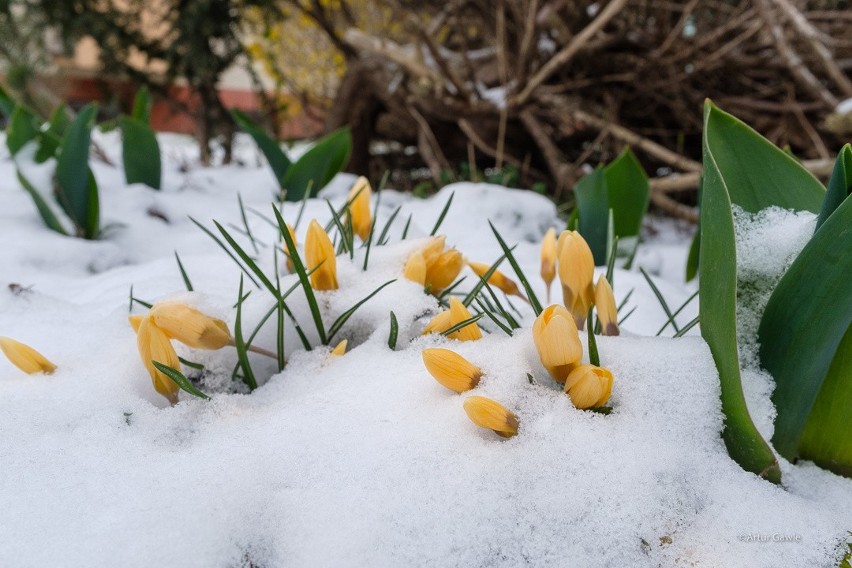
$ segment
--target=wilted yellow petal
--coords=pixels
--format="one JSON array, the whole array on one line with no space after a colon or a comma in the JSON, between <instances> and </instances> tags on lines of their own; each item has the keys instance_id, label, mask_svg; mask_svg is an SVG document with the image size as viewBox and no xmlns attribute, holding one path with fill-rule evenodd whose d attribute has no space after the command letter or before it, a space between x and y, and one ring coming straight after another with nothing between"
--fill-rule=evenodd
<instances>
[{"instance_id":1,"label":"wilted yellow petal","mask_svg":"<svg viewBox=\"0 0 852 568\"><path fill-rule=\"evenodd\" d=\"M458 393L473 389L478 383L483 374L481 370L460 355L448 349L430 348L422 351L423 361L429 373L443 386Z\"/></svg>"},{"instance_id":2,"label":"wilted yellow petal","mask_svg":"<svg viewBox=\"0 0 852 568\"><path fill-rule=\"evenodd\" d=\"M408 258L404 267L404 277L411 281L419 284L425 287L426 271L426 265L424 257L421 251L417 251Z\"/></svg>"},{"instance_id":3,"label":"wilted yellow petal","mask_svg":"<svg viewBox=\"0 0 852 568\"><path fill-rule=\"evenodd\" d=\"M609 399L613 383L613 375L608 369L592 365L581 365L571 372L566 381L564 389L577 409L585 409L602 407Z\"/></svg>"},{"instance_id":4,"label":"wilted yellow petal","mask_svg":"<svg viewBox=\"0 0 852 568\"><path fill-rule=\"evenodd\" d=\"M156 391L168 399L174 405L178 399L177 395L179 388L173 380L160 371L153 365L152 361L156 361L174 369L180 369L180 361L166 333L157 327L152 317L145 317L140 323L137 336L137 344L141 359L152 379L153 385Z\"/></svg>"},{"instance_id":5,"label":"wilted yellow petal","mask_svg":"<svg viewBox=\"0 0 852 568\"><path fill-rule=\"evenodd\" d=\"M557 245L559 277L563 288L563 301L565 306L572 314L579 329L583 329L588 311L594 300L594 259L591 251L585 240L577 231L566 231L561 232Z\"/></svg>"},{"instance_id":6,"label":"wilted yellow petal","mask_svg":"<svg viewBox=\"0 0 852 568\"><path fill-rule=\"evenodd\" d=\"M32 374L41 372L47 374L52 373L57 367L40 353L31 347L25 344L8 337L0 337L0 349L11 363L26 373Z\"/></svg>"},{"instance_id":7,"label":"wilted yellow petal","mask_svg":"<svg viewBox=\"0 0 852 568\"><path fill-rule=\"evenodd\" d=\"M619 336L619 331L617 319L617 307L612 289L608 281L603 274L598 280L595 290L595 304L598 316L601 322L601 328L604 335L611 336Z\"/></svg>"},{"instance_id":8,"label":"wilted yellow petal","mask_svg":"<svg viewBox=\"0 0 852 568\"><path fill-rule=\"evenodd\" d=\"M564 307L557 305L551 305L543 310L533 323L533 337L541 362L555 380L564 383L568 375L580 360L582 356L582 346L577 328L572 316Z\"/></svg>"},{"instance_id":9,"label":"wilted yellow petal","mask_svg":"<svg viewBox=\"0 0 852 568\"><path fill-rule=\"evenodd\" d=\"M551 284L555 277L556 270L557 243L554 228L549 228L543 239L541 247L541 265L540 274L546 286L548 303L550 300L550 292Z\"/></svg>"},{"instance_id":10,"label":"wilted yellow petal","mask_svg":"<svg viewBox=\"0 0 852 568\"><path fill-rule=\"evenodd\" d=\"M310 276L311 286L316 290L333 290L338 288L335 253L331 240L325 231L316 220L312 220L308 228L305 243L305 251L306 267L308 271L314 270Z\"/></svg>"},{"instance_id":11,"label":"wilted yellow petal","mask_svg":"<svg viewBox=\"0 0 852 568\"><path fill-rule=\"evenodd\" d=\"M353 229L362 241L366 241L369 236L372 227L372 223L370 207L370 201L372 190L369 181L363 176L357 179L348 196L347 201L350 202L349 209L349 213Z\"/></svg>"},{"instance_id":12,"label":"wilted yellow petal","mask_svg":"<svg viewBox=\"0 0 852 568\"><path fill-rule=\"evenodd\" d=\"M489 285L495 286L506 294L521 296L519 289L516 283L498 270L495 270L487 281ZM487 264L478 262L468 262L468 264L475 274L481 278L490 270L491 266Z\"/></svg>"},{"instance_id":13,"label":"wilted yellow petal","mask_svg":"<svg viewBox=\"0 0 852 568\"><path fill-rule=\"evenodd\" d=\"M344 339L337 344L331 351L330 354L333 356L341 356L345 354L348 344L348 340Z\"/></svg>"},{"instance_id":14,"label":"wilted yellow petal","mask_svg":"<svg viewBox=\"0 0 852 568\"><path fill-rule=\"evenodd\" d=\"M153 305L149 313L156 326L169 337L194 348L214 350L219 349L231 343L231 335L227 325L223 321L206 315L194 308L177 302L164 302Z\"/></svg>"},{"instance_id":15,"label":"wilted yellow petal","mask_svg":"<svg viewBox=\"0 0 852 568\"><path fill-rule=\"evenodd\" d=\"M439 292L449 286L456 278L463 268L465 261L463 255L455 249L451 249L443 252L431 263L427 261L427 266L425 284L432 292Z\"/></svg>"},{"instance_id":16,"label":"wilted yellow petal","mask_svg":"<svg viewBox=\"0 0 852 568\"><path fill-rule=\"evenodd\" d=\"M517 434L519 425L518 420L516 415L495 401L485 397L477 396L471 396L466 399L463 404L464 409L471 421L481 427L489 429L501 436L506 438L511 437Z\"/></svg>"}]
</instances>

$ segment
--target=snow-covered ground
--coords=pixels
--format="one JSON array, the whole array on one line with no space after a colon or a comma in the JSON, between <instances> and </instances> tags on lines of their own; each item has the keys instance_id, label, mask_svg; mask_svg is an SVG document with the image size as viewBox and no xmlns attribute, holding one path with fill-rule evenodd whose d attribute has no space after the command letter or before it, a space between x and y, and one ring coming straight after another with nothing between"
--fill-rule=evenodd
<instances>
[{"instance_id":1,"label":"snow-covered ground","mask_svg":"<svg viewBox=\"0 0 852 568\"><path fill-rule=\"evenodd\" d=\"M426 201L388 190L382 191L378 227L402 204L388 246L371 249L368 271L362 271L364 250L338 260L340 290L319 295L327 323L387 280L398 279L363 306L339 334L350 342L344 357L331 357L326 346L305 352L291 327L284 331L289 363L278 375L264 358L253 359L262 386L248 396L229 384L237 354L229 347L211 353L179 348L181 355L206 365L200 385L212 398L211 402L186 396L173 408L153 390L127 319L130 290L148 302L176 295L206 306L233 326L240 271L222 250L191 221L243 228L236 195L241 195L259 248L258 263L271 272L277 231L269 224L275 181L243 140L243 166L180 169L194 160L191 146L177 138L164 138L164 191L125 185L122 170L92 161L101 192L104 237L93 242L63 237L44 228L28 196L18 185L10 158L0 156L0 333L30 344L59 366L53 375L25 375L0 357L0 563L1 567L84 566L276 567L281 566L588 566L835 567L852 527L852 482L809 465L783 463L784 487L777 487L745 472L729 459L722 443L718 378L708 349L695 330L681 339L653 338L667 318L643 277L634 271L615 271L616 300L634 290L625 312L635 306L621 337L599 339L602 361L615 375L610 416L576 410L540 365L530 332L532 311L517 301L525 326L511 338L498 330L477 341L460 343L419 333L438 308L436 300L400 276L406 257L424 243L451 192L456 196L440 232L469 259L491 263L502 253L487 223L490 219L506 239L543 300L545 287L538 276L540 239L549 227L563 228L552 203L533 193L475 184L454 184ZM434 346L451 347L487 373L473 393L496 399L519 415L519 435L506 441L471 424L462 409L464 399L437 384L423 368L421 349ZM689 240L674 223L652 218L638 258L673 308L691 297L697 285L682 282ZM759 424L771 429L771 380L761 376L759 388L746 389ZM243 327L250 331L272 303L268 292L254 289L244 305ZM309 219L330 220L325 200L309 200L297 233L302 242ZM343 203L353 177L341 175L321 194L337 208ZM305 302L294 294L291 308L308 333L312 323ZM188 297L173 255L178 252L197 293ZM401 324L396 351L387 346L391 309ZM98 140L118 162L121 147L114 133ZM254 343L274 348L274 317ZM32 179L49 180L49 166L26 166ZM696 300L677 317L681 325L696 317ZM300 205L287 204L283 216L293 224ZM412 219L407 241L399 240L409 214ZM234 229L230 232L251 252L251 244ZM289 287L296 277L285 275L281 287Z\"/></svg>"}]
</instances>

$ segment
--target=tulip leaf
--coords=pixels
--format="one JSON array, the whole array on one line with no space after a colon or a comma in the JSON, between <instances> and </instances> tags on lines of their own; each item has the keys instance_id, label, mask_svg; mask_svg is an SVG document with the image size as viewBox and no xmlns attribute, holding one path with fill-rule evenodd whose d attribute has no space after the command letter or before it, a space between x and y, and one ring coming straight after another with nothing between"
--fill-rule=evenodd
<instances>
[{"instance_id":1,"label":"tulip leaf","mask_svg":"<svg viewBox=\"0 0 852 568\"><path fill-rule=\"evenodd\" d=\"M348 162L351 152L352 140L349 128L342 128L318 140L315 145L289 167L281 180L281 186L286 192L286 201L300 201L308 193L315 193L327 185L335 175L343 169Z\"/></svg>"},{"instance_id":2,"label":"tulip leaf","mask_svg":"<svg viewBox=\"0 0 852 568\"><path fill-rule=\"evenodd\" d=\"M700 223L690 245L686 266L685 279L688 282L694 279L698 275L698 271L700 254L700 236L701 234Z\"/></svg>"},{"instance_id":3,"label":"tulip leaf","mask_svg":"<svg viewBox=\"0 0 852 568\"><path fill-rule=\"evenodd\" d=\"M852 296L848 292L852 260L852 200L846 199L817 231L781 279L769 299L760 324L759 333L761 363L774 377L777 386L772 396L777 412L773 442L780 454L791 460L797 456L805 427L809 426L807 449L812 460L822 463L819 452L824 451L831 456L843 454L847 473L852 466L852 448L848 439L850 410L852 406L852 374L849 370L849 339L844 339L852 323ZM819 407L815 406L817 399L825 399L822 389L829 389L834 395L847 397L836 401L822 401ZM841 355L842 345L848 346L846 357ZM825 431L818 432L817 424L823 426ZM845 422L847 429L837 429Z\"/></svg>"},{"instance_id":4,"label":"tulip leaf","mask_svg":"<svg viewBox=\"0 0 852 568\"><path fill-rule=\"evenodd\" d=\"M122 137L122 156L126 181L128 184L141 183L155 189L161 189L161 161L159 145L155 134L146 123L131 117L121 117L120 122Z\"/></svg>"},{"instance_id":5,"label":"tulip leaf","mask_svg":"<svg viewBox=\"0 0 852 568\"><path fill-rule=\"evenodd\" d=\"M641 165L632 150L628 146L618 157L604 168L607 188L608 206L613 211L614 219L614 235L621 238L639 235L643 218L647 210L650 194L650 189L648 179Z\"/></svg>"},{"instance_id":6,"label":"tulip leaf","mask_svg":"<svg viewBox=\"0 0 852 568\"><path fill-rule=\"evenodd\" d=\"M143 85L137 92L134 98L131 117L146 126L150 126L150 119L151 103L148 89Z\"/></svg>"},{"instance_id":7,"label":"tulip leaf","mask_svg":"<svg viewBox=\"0 0 852 568\"><path fill-rule=\"evenodd\" d=\"M731 120L741 123L729 115L719 116L721 112L708 101L705 105L703 147L704 175L700 219L702 247L699 263L699 274L702 292L699 298L702 321L701 332L710 349L720 376L722 409L725 417L722 435L730 456L744 469L776 483L780 482L781 472L773 452L757 430L749 414L742 388L737 340L736 317L737 282L736 250L732 206L732 195L748 196L750 177L741 171L744 165L730 159L737 137L719 135L719 126L731 130ZM750 160L747 165L765 169L771 167L776 160L789 160L779 149L777 153L762 151L763 159L769 163ZM727 160L717 161L717 152L726 155ZM733 132L741 138L745 135L736 127ZM747 140L746 147L755 146L755 141ZM760 136L749 130L751 136Z\"/></svg>"},{"instance_id":8,"label":"tulip leaf","mask_svg":"<svg viewBox=\"0 0 852 568\"><path fill-rule=\"evenodd\" d=\"M91 130L97 113L97 105L92 103L83 108L67 130L60 146L56 169L57 199L78 229L78 233L85 238L92 239L97 237L99 228L99 210L97 185L88 163Z\"/></svg>"},{"instance_id":9,"label":"tulip leaf","mask_svg":"<svg viewBox=\"0 0 852 568\"><path fill-rule=\"evenodd\" d=\"M205 400L210 400L210 397L204 393L192 384L187 377L183 375L180 371L161 363L157 361L152 361L153 365L177 384L180 389L192 395Z\"/></svg>"},{"instance_id":10,"label":"tulip leaf","mask_svg":"<svg viewBox=\"0 0 852 568\"><path fill-rule=\"evenodd\" d=\"M598 167L590 174L582 178L577 184L574 190L579 214L579 232L587 242L593 254L596 266L606 265L606 254L607 230L609 215L609 202L606 176L603 168Z\"/></svg>"},{"instance_id":11,"label":"tulip leaf","mask_svg":"<svg viewBox=\"0 0 852 568\"><path fill-rule=\"evenodd\" d=\"M852 145L845 144L839 153L828 184L827 189L821 210L817 222L817 230L848 196L852 195Z\"/></svg>"},{"instance_id":12,"label":"tulip leaf","mask_svg":"<svg viewBox=\"0 0 852 568\"><path fill-rule=\"evenodd\" d=\"M71 123L66 113L66 108L64 104L60 104L53 112L49 120L47 129L40 134L40 146L36 154L35 159L36 163L44 163L47 159L55 157L63 139L64 135Z\"/></svg>"},{"instance_id":13,"label":"tulip leaf","mask_svg":"<svg viewBox=\"0 0 852 568\"><path fill-rule=\"evenodd\" d=\"M34 115L21 105L16 105L8 122L6 134L6 143L11 155L15 155L20 149L39 134L39 126L38 121Z\"/></svg>"},{"instance_id":14,"label":"tulip leaf","mask_svg":"<svg viewBox=\"0 0 852 568\"><path fill-rule=\"evenodd\" d=\"M238 126L252 137L259 148L263 153L272 169L276 179L281 187L284 187L283 181L291 165L291 162L281 148L278 142L269 137L260 126L255 123L244 113L232 108L231 113Z\"/></svg>"},{"instance_id":15,"label":"tulip leaf","mask_svg":"<svg viewBox=\"0 0 852 568\"><path fill-rule=\"evenodd\" d=\"M31 196L38 212L45 224L48 228L61 234L66 235L68 234L56 214L48 203L43 197L41 193L32 185L19 170L17 174L18 179L22 186Z\"/></svg>"}]
</instances>

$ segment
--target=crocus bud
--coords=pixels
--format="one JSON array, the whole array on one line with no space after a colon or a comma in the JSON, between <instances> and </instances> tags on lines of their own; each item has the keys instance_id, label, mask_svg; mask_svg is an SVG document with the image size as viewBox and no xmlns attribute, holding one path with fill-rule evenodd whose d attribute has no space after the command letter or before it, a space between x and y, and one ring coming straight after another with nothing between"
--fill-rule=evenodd
<instances>
[{"instance_id":1,"label":"crocus bud","mask_svg":"<svg viewBox=\"0 0 852 568\"><path fill-rule=\"evenodd\" d=\"M569 374L565 383L564 392L568 394L576 408L581 409L597 408L602 406L610 399L613 381L613 375L608 369L592 365L580 365Z\"/></svg>"},{"instance_id":2,"label":"crocus bud","mask_svg":"<svg viewBox=\"0 0 852 568\"><path fill-rule=\"evenodd\" d=\"M487 281L488 284L501 290L507 295L515 295L520 297L524 297L521 293L516 283L498 270L495 270ZM487 264L478 262L468 262L468 266L472 269L474 273L481 278L490 270L491 266Z\"/></svg>"},{"instance_id":3,"label":"crocus bud","mask_svg":"<svg viewBox=\"0 0 852 568\"><path fill-rule=\"evenodd\" d=\"M541 247L541 268L540 273L542 278L545 283L546 287L547 302L550 303L550 297L551 285L556 273L556 261L557 243L554 228L549 228L543 239Z\"/></svg>"},{"instance_id":4,"label":"crocus bud","mask_svg":"<svg viewBox=\"0 0 852 568\"><path fill-rule=\"evenodd\" d=\"M532 330L533 338L542 364L555 381L565 383L570 372L575 368L582 358L582 346L574 319L570 313L563 307L559 305L551 305L543 310L534 322Z\"/></svg>"},{"instance_id":5,"label":"crocus bud","mask_svg":"<svg viewBox=\"0 0 852 568\"><path fill-rule=\"evenodd\" d=\"M51 374L57 367L40 353L28 345L7 337L0 337L0 349L10 362L27 374L43 373L47 374Z\"/></svg>"},{"instance_id":6,"label":"crocus bud","mask_svg":"<svg viewBox=\"0 0 852 568\"><path fill-rule=\"evenodd\" d=\"M231 343L232 339L227 325L221 320L206 315L194 308L177 302L163 302L155 304L150 310L149 314L155 325L169 337L193 348L213 350L219 349Z\"/></svg>"},{"instance_id":7,"label":"crocus bud","mask_svg":"<svg viewBox=\"0 0 852 568\"><path fill-rule=\"evenodd\" d=\"M423 333L424 335L430 333L442 333L463 322L472 318L472 315L462 302L455 297L450 297L450 308L440 313L428 323ZM464 341L481 339L482 335L481 330L475 321L449 334L448 338Z\"/></svg>"},{"instance_id":8,"label":"crocus bud","mask_svg":"<svg viewBox=\"0 0 852 568\"><path fill-rule=\"evenodd\" d=\"M285 243L282 238L282 245L283 251L287 259L287 267L289 271L293 272L293 265L289 249ZM295 246L297 243L297 239L295 231L293 227L287 222L285 225L288 231L290 237Z\"/></svg>"},{"instance_id":9,"label":"crocus bud","mask_svg":"<svg viewBox=\"0 0 852 568\"><path fill-rule=\"evenodd\" d=\"M349 218L352 224L353 230L359 237L362 241L366 241L372 228L372 223L370 207L370 200L372 192L368 179L362 176L358 178L350 191L347 200L349 203Z\"/></svg>"},{"instance_id":10,"label":"crocus bud","mask_svg":"<svg viewBox=\"0 0 852 568\"><path fill-rule=\"evenodd\" d=\"M144 317L138 326L137 343L141 359L152 379L153 385L156 391L168 399L172 405L177 404L179 387L174 381L155 367L152 360L175 369L180 369L180 362L178 356L165 332L158 328L151 317Z\"/></svg>"},{"instance_id":11,"label":"crocus bud","mask_svg":"<svg viewBox=\"0 0 852 568\"><path fill-rule=\"evenodd\" d=\"M517 435L519 423L516 415L495 401L485 397L477 396L471 396L466 399L463 404L464 409L471 421L481 427L489 429L493 431L502 437L507 438Z\"/></svg>"},{"instance_id":12,"label":"crocus bud","mask_svg":"<svg viewBox=\"0 0 852 568\"><path fill-rule=\"evenodd\" d=\"M613 292L611 287L605 276L601 275L598 280L595 290L595 305L601 324L601 328L604 335L611 336L618 336L620 332L617 319L617 309Z\"/></svg>"},{"instance_id":13,"label":"crocus bud","mask_svg":"<svg viewBox=\"0 0 852 568\"><path fill-rule=\"evenodd\" d=\"M316 220L312 220L308 228L305 243L305 258L308 271L314 270L310 275L311 286L316 290L333 290L338 288L336 265L336 258L332 242L328 235Z\"/></svg>"},{"instance_id":14,"label":"crocus bud","mask_svg":"<svg viewBox=\"0 0 852 568\"><path fill-rule=\"evenodd\" d=\"M331 351L330 354L333 356L341 356L345 354L348 344L348 340L344 339L337 344Z\"/></svg>"},{"instance_id":15,"label":"crocus bud","mask_svg":"<svg viewBox=\"0 0 852 568\"><path fill-rule=\"evenodd\" d=\"M422 351L423 361L429 373L443 386L458 393L470 390L477 386L483 373L480 369L455 352L440 348L429 348Z\"/></svg>"},{"instance_id":16,"label":"crocus bud","mask_svg":"<svg viewBox=\"0 0 852 568\"><path fill-rule=\"evenodd\" d=\"M465 260L462 254L454 248L443 252L434 259L431 263L427 260L427 268L425 281L425 285L429 288L431 292L439 292L449 286L455 279L461 271L464 266Z\"/></svg>"},{"instance_id":17,"label":"crocus bud","mask_svg":"<svg viewBox=\"0 0 852 568\"><path fill-rule=\"evenodd\" d=\"M594 259L591 251L585 240L578 232L565 230L560 236L557 245L557 253L559 261L558 271L563 290L563 302L574 318L578 329L583 330L588 311L594 300L594 288L593 284L594 270Z\"/></svg>"},{"instance_id":18,"label":"crocus bud","mask_svg":"<svg viewBox=\"0 0 852 568\"><path fill-rule=\"evenodd\" d=\"M410 256L406 262L403 273L405 278L420 285L425 286L426 272L426 265L424 257L421 251L417 251Z\"/></svg>"}]
</instances>

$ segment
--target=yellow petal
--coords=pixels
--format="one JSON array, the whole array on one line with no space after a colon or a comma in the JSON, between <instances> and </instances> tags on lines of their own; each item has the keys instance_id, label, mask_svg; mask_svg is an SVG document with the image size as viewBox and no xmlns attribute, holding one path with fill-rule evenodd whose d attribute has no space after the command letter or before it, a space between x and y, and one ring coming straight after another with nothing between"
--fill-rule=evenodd
<instances>
[{"instance_id":1,"label":"yellow petal","mask_svg":"<svg viewBox=\"0 0 852 568\"><path fill-rule=\"evenodd\" d=\"M366 241L369 236L372 227L372 223L370 207L370 201L372 190L369 181L363 176L357 179L348 196L347 201L350 202L349 209L349 213L353 229L362 241Z\"/></svg>"},{"instance_id":2,"label":"yellow petal","mask_svg":"<svg viewBox=\"0 0 852 568\"><path fill-rule=\"evenodd\" d=\"M450 310L444 310L438 314L431 320L427 324L423 331L423 335L426 335L430 333L442 333L450 328L454 325L452 322L452 316Z\"/></svg>"},{"instance_id":3,"label":"yellow petal","mask_svg":"<svg viewBox=\"0 0 852 568\"><path fill-rule=\"evenodd\" d=\"M496 287L508 295L520 295L519 289L516 283L498 270L495 270L487 281L489 285ZM468 264L475 274L481 278L490 270L491 266L487 264L478 262L468 262Z\"/></svg>"},{"instance_id":4,"label":"yellow petal","mask_svg":"<svg viewBox=\"0 0 852 568\"><path fill-rule=\"evenodd\" d=\"M11 363L26 373L32 374L41 372L47 374L51 374L57 367L40 353L28 345L7 337L0 337L0 349Z\"/></svg>"},{"instance_id":5,"label":"yellow petal","mask_svg":"<svg viewBox=\"0 0 852 568\"><path fill-rule=\"evenodd\" d=\"M581 365L571 372L566 380L564 390L578 409L596 408L604 405L609 400L613 382L613 375L608 369L592 365Z\"/></svg>"},{"instance_id":6,"label":"yellow petal","mask_svg":"<svg viewBox=\"0 0 852 568\"><path fill-rule=\"evenodd\" d=\"M442 252L431 264L427 260L427 269L426 273L425 284L433 292L439 292L449 286L455 279L461 271L465 262L463 255L455 249Z\"/></svg>"},{"instance_id":7,"label":"yellow petal","mask_svg":"<svg viewBox=\"0 0 852 568\"><path fill-rule=\"evenodd\" d=\"M411 281L419 284L425 287L426 271L426 264L422 252L417 251L408 258L404 267L404 277Z\"/></svg>"},{"instance_id":8,"label":"yellow petal","mask_svg":"<svg viewBox=\"0 0 852 568\"><path fill-rule=\"evenodd\" d=\"M337 344L331 351L330 354L333 356L341 356L345 354L348 344L348 340L344 339Z\"/></svg>"},{"instance_id":9,"label":"yellow petal","mask_svg":"<svg viewBox=\"0 0 852 568\"><path fill-rule=\"evenodd\" d=\"M481 427L489 429L503 437L511 437L517 434L519 423L516 415L495 401L482 396L471 396L466 399L463 404L464 409L471 421Z\"/></svg>"},{"instance_id":10,"label":"yellow petal","mask_svg":"<svg viewBox=\"0 0 852 568\"><path fill-rule=\"evenodd\" d=\"M308 271L315 269L310 276L311 286L316 290L333 290L338 288L335 253L331 240L325 231L316 220L312 220L308 228L305 243L305 251L306 267Z\"/></svg>"},{"instance_id":11,"label":"yellow petal","mask_svg":"<svg viewBox=\"0 0 852 568\"><path fill-rule=\"evenodd\" d=\"M289 249L285 242L282 238L282 247L283 251L287 258L287 264L288 270L293 271L293 263L290 254ZM295 231L293 227L287 222L286 227L294 245L297 245L298 243Z\"/></svg>"},{"instance_id":12,"label":"yellow petal","mask_svg":"<svg viewBox=\"0 0 852 568\"><path fill-rule=\"evenodd\" d=\"M174 405L178 399L177 395L179 388L175 382L155 367L152 360L175 369L180 369L180 361L167 335L155 325L152 317L145 317L140 323L137 336L137 344L141 359L152 379L153 385L156 391L168 399Z\"/></svg>"},{"instance_id":13,"label":"yellow petal","mask_svg":"<svg viewBox=\"0 0 852 568\"><path fill-rule=\"evenodd\" d=\"M457 325L467 320L472 318L472 315L460 300L453 296L450 299L450 327ZM450 334L446 337L462 341L477 340L482 338L482 334L480 329L475 321Z\"/></svg>"},{"instance_id":14,"label":"yellow petal","mask_svg":"<svg viewBox=\"0 0 852 568\"><path fill-rule=\"evenodd\" d=\"M134 332L138 332L138 329L141 322L146 316L140 315L128 315L128 320Z\"/></svg>"},{"instance_id":15,"label":"yellow petal","mask_svg":"<svg viewBox=\"0 0 852 568\"><path fill-rule=\"evenodd\" d=\"M427 268L437 259L444 250L446 241L446 236L440 235L432 238L429 242L422 250L422 252Z\"/></svg>"},{"instance_id":16,"label":"yellow petal","mask_svg":"<svg viewBox=\"0 0 852 568\"><path fill-rule=\"evenodd\" d=\"M214 350L219 349L232 342L229 329L223 321L206 315L194 308L177 302L162 302L154 305L149 313L155 325L169 337L194 348Z\"/></svg>"},{"instance_id":17,"label":"yellow petal","mask_svg":"<svg viewBox=\"0 0 852 568\"><path fill-rule=\"evenodd\" d=\"M554 228L550 228L546 233L543 239L541 249L541 267L540 274L546 285L549 288L552 281L554 280L556 271L556 263L557 243Z\"/></svg>"},{"instance_id":18,"label":"yellow petal","mask_svg":"<svg viewBox=\"0 0 852 568\"><path fill-rule=\"evenodd\" d=\"M577 328L572 316L564 307L557 305L551 305L543 310L533 323L533 339L543 365L557 382L564 382L568 374L582 357L582 346Z\"/></svg>"},{"instance_id":19,"label":"yellow petal","mask_svg":"<svg viewBox=\"0 0 852 568\"><path fill-rule=\"evenodd\" d=\"M557 245L559 277L563 288L563 298L565 306L573 315L578 328L582 330L587 313L594 300L594 288L593 284L594 270L594 259L591 251L583 237L577 231L563 231L559 238Z\"/></svg>"},{"instance_id":20,"label":"yellow petal","mask_svg":"<svg viewBox=\"0 0 852 568\"><path fill-rule=\"evenodd\" d=\"M617 319L617 309L613 292L611 287L604 275L600 275L595 290L595 305L604 335L611 336L615 336L619 335L619 331Z\"/></svg>"},{"instance_id":21,"label":"yellow petal","mask_svg":"<svg viewBox=\"0 0 852 568\"><path fill-rule=\"evenodd\" d=\"M447 349L435 348L429 348L422 351L422 357L428 372L443 386L458 393L473 389L478 383L483 374L481 370L460 355Z\"/></svg>"}]
</instances>

